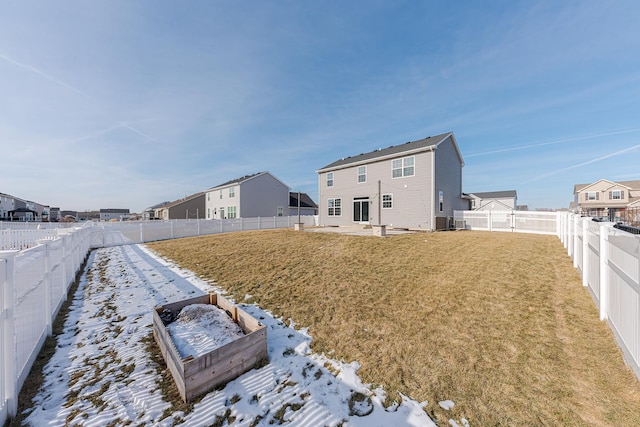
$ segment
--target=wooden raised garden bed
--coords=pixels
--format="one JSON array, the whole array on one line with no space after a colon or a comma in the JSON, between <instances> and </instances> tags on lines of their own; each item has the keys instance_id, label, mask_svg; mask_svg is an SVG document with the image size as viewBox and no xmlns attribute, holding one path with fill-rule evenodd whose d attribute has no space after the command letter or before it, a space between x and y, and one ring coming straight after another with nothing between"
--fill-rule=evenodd
<instances>
[{"instance_id":1,"label":"wooden raised garden bed","mask_svg":"<svg viewBox=\"0 0 640 427\"><path fill-rule=\"evenodd\" d=\"M183 400L188 403L195 398L211 390L232 380L256 366L268 361L266 327L247 313L220 295L211 292L211 294L192 298L156 307L153 313L153 329L154 337L173 377ZM244 335L197 357L190 355L183 357L174 343L168 326L175 319L183 308L194 304L211 304L224 311L243 331Z\"/></svg>"}]
</instances>

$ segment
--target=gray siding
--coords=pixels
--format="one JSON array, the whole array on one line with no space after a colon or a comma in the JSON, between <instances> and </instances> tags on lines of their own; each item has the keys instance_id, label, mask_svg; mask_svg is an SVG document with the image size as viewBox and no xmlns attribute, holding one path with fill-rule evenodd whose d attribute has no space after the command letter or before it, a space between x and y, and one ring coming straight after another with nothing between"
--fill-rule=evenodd
<instances>
[{"instance_id":1,"label":"gray siding","mask_svg":"<svg viewBox=\"0 0 640 427\"><path fill-rule=\"evenodd\" d=\"M288 215L289 199L289 188L271 175L269 174L262 174L241 183L238 190L240 199L240 205L238 209L238 217L243 217L247 218L256 217L272 217L278 215L277 208L282 207L284 216Z\"/></svg>"},{"instance_id":2,"label":"gray siding","mask_svg":"<svg viewBox=\"0 0 640 427\"><path fill-rule=\"evenodd\" d=\"M205 194L178 203L168 208L169 212L169 219L202 219L206 218L205 205Z\"/></svg>"},{"instance_id":3,"label":"gray siding","mask_svg":"<svg viewBox=\"0 0 640 427\"><path fill-rule=\"evenodd\" d=\"M434 147L425 147L423 151L398 153L396 157L379 160L372 159L367 163L351 164L332 170L323 169L319 174L319 213L320 225L333 226L342 226L358 224L354 219L354 198L369 198L369 224L382 224L399 228L425 229L432 230L436 228L435 217L453 216L453 211L466 209L468 202L462 199L462 164L451 135ZM414 156L414 165L415 171L413 176L392 178L392 160ZM328 216L328 199L340 198L342 202L341 216ZM391 209L382 208L380 195L391 194L393 205ZM358 170L359 166L366 166L366 182L358 183ZM327 187L327 173L333 173L333 187ZM439 191L443 192L443 211L439 211Z\"/></svg>"},{"instance_id":4,"label":"gray siding","mask_svg":"<svg viewBox=\"0 0 640 427\"><path fill-rule=\"evenodd\" d=\"M434 196L435 210L434 215L437 217L453 217L453 210L464 210L468 209L468 201L462 199L462 167L456 150L450 136L438 146L435 152L436 157L435 162L435 181ZM440 212L439 199L439 192L443 191L443 208Z\"/></svg>"},{"instance_id":5,"label":"gray siding","mask_svg":"<svg viewBox=\"0 0 640 427\"><path fill-rule=\"evenodd\" d=\"M396 158L415 156L415 176L396 178L392 178L392 158L366 164L367 170L367 179L365 183L358 183L358 167L363 165L357 165L333 171L334 175L334 187L326 187L327 172L319 173L320 210L319 208L320 224L330 226L359 224L353 219L354 207L354 198L368 197L370 202L369 207L369 224L383 224L400 228L422 228L431 229L432 225L430 217L431 207L432 157L434 153L429 151L410 155L400 155ZM327 216L327 202L328 198L342 198L342 213L341 217ZM380 181L380 194L392 194L393 205L392 209L379 209L378 181Z\"/></svg>"}]
</instances>

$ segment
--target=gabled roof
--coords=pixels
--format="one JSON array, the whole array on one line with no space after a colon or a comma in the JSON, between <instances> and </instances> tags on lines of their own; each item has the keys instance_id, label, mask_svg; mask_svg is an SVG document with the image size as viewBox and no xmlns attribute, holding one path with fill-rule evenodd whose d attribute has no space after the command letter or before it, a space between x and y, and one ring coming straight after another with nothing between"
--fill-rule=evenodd
<instances>
[{"instance_id":1,"label":"gabled roof","mask_svg":"<svg viewBox=\"0 0 640 427\"><path fill-rule=\"evenodd\" d=\"M611 187L618 185L626 187L633 190L640 190L640 180L626 181L612 181L604 179L601 179L593 183L585 184L578 184L574 185L574 194L580 191L583 191L594 185L603 182L609 183Z\"/></svg>"},{"instance_id":2,"label":"gabled roof","mask_svg":"<svg viewBox=\"0 0 640 427\"><path fill-rule=\"evenodd\" d=\"M194 199L200 197L204 198L205 192L199 192L171 202L166 203L166 205L160 207L163 207L170 208L181 204Z\"/></svg>"},{"instance_id":3,"label":"gabled roof","mask_svg":"<svg viewBox=\"0 0 640 427\"><path fill-rule=\"evenodd\" d=\"M300 208L312 208L317 209L318 207L316 203L305 193L300 193ZM289 192L289 206L294 208L298 206L298 192Z\"/></svg>"},{"instance_id":4,"label":"gabled roof","mask_svg":"<svg viewBox=\"0 0 640 427\"><path fill-rule=\"evenodd\" d=\"M504 191L484 192L478 192L468 193L471 195L483 199L508 198L513 197L517 197L517 193L516 190L508 190Z\"/></svg>"},{"instance_id":5,"label":"gabled roof","mask_svg":"<svg viewBox=\"0 0 640 427\"><path fill-rule=\"evenodd\" d=\"M401 154L433 150L448 137L451 136L461 164L464 165L462 157L452 132L448 132L440 135L429 137L415 141L410 141L404 144L393 146L387 148L374 150L374 151L340 159L316 171L321 172L328 170L335 169L345 166L360 163L368 163L373 160L395 157Z\"/></svg>"},{"instance_id":6,"label":"gabled roof","mask_svg":"<svg viewBox=\"0 0 640 427\"><path fill-rule=\"evenodd\" d=\"M228 181L224 183L211 188L206 191L211 191L228 187L232 185L239 184L262 175L268 174L269 175L284 186L288 188L290 187L266 170L262 172L255 173L253 174L247 175Z\"/></svg>"}]
</instances>

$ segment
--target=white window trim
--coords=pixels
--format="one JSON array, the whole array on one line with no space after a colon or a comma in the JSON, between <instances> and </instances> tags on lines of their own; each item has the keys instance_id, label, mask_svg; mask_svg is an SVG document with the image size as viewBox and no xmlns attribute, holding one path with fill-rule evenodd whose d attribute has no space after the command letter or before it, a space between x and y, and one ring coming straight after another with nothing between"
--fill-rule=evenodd
<instances>
[{"instance_id":1,"label":"white window trim","mask_svg":"<svg viewBox=\"0 0 640 427\"><path fill-rule=\"evenodd\" d=\"M357 182L358 184L362 184L367 182L367 166L365 165L361 166L358 166L356 170L357 172ZM364 176L364 180L362 182L360 179L361 176ZM364 173L360 173L361 168L365 169L364 170Z\"/></svg>"},{"instance_id":2,"label":"white window trim","mask_svg":"<svg viewBox=\"0 0 640 427\"><path fill-rule=\"evenodd\" d=\"M329 187L333 187L334 185L334 173L332 172L328 172L326 178L326 186Z\"/></svg>"},{"instance_id":3,"label":"white window trim","mask_svg":"<svg viewBox=\"0 0 640 427\"><path fill-rule=\"evenodd\" d=\"M392 179L397 179L415 176L415 156L409 156L397 159L392 159L391 164L392 173L391 175ZM407 173L405 176L405 169L409 167L413 168L413 173L409 175ZM397 160L401 161L401 168L394 168L394 161L399 161ZM413 159L413 163L410 167L405 165L405 161L409 159ZM402 173L398 176L394 176L394 171L399 169Z\"/></svg>"},{"instance_id":4,"label":"white window trim","mask_svg":"<svg viewBox=\"0 0 640 427\"><path fill-rule=\"evenodd\" d=\"M382 195L383 198L382 203L382 209L389 209L387 210L393 209L393 193L387 193ZM388 202L392 205L388 207L385 207L385 202ZM389 196L390 198L390 200L386 201L384 199L385 196Z\"/></svg>"},{"instance_id":5,"label":"white window trim","mask_svg":"<svg viewBox=\"0 0 640 427\"><path fill-rule=\"evenodd\" d=\"M327 216L334 217L341 217L342 211L342 207L341 198L331 198L327 199ZM339 201L339 206L337 207L339 210L340 214L336 215L335 212L336 207L335 204L335 200ZM330 209L333 209L334 213L332 214L330 213ZM330 201L333 201L333 206L330 206Z\"/></svg>"}]
</instances>

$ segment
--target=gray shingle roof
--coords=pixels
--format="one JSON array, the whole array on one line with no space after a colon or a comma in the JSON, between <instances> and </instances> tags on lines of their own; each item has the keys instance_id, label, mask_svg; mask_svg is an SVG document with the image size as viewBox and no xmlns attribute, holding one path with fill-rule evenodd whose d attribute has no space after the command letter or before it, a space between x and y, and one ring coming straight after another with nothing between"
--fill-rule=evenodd
<instances>
[{"instance_id":1,"label":"gray shingle roof","mask_svg":"<svg viewBox=\"0 0 640 427\"><path fill-rule=\"evenodd\" d=\"M631 181L609 181L615 184L617 183L630 188L636 190L640 189L640 180L635 180ZM584 188L592 185L600 180L594 181L596 182L585 184L575 184L574 187L574 193L576 193Z\"/></svg>"},{"instance_id":2,"label":"gray shingle roof","mask_svg":"<svg viewBox=\"0 0 640 427\"><path fill-rule=\"evenodd\" d=\"M389 156L409 151L435 146L445 138L451 134L451 131L443 134L425 138L420 140L407 142L407 143L376 150L370 152L343 158L323 167L319 170L331 169L350 164L365 161L376 159L376 158Z\"/></svg>"},{"instance_id":3,"label":"gray shingle roof","mask_svg":"<svg viewBox=\"0 0 640 427\"><path fill-rule=\"evenodd\" d=\"M470 193L482 199L498 198L502 198L515 197L517 196L516 190L508 190L504 191L484 192L474 192Z\"/></svg>"},{"instance_id":4,"label":"gray shingle roof","mask_svg":"<svg viewBox=\"0 0 640 427\"><path fill-rule=\"evenodd\" d=\"M312 208L316 209L318 208L317 204L313 201L307 193L300 193L300 204L301 208ZM289 192L289 207L297 207L298 203L298 192Z\"/></svg>"},{"instance_id":5,"label":"gray shingle roof","mask_svg":"<svg viewBox=\"0 0 640 427\"><path fill-rule=\"evenodd\" d=\"M224 183L211 188L210 190L215 189L220 187L224 187L233 184L242 182L248 179L264 173L267 173L265 172L259 172L257 173L251 174L243 176L242 177L231 180Z\"/></svg>"}]
</instances>

